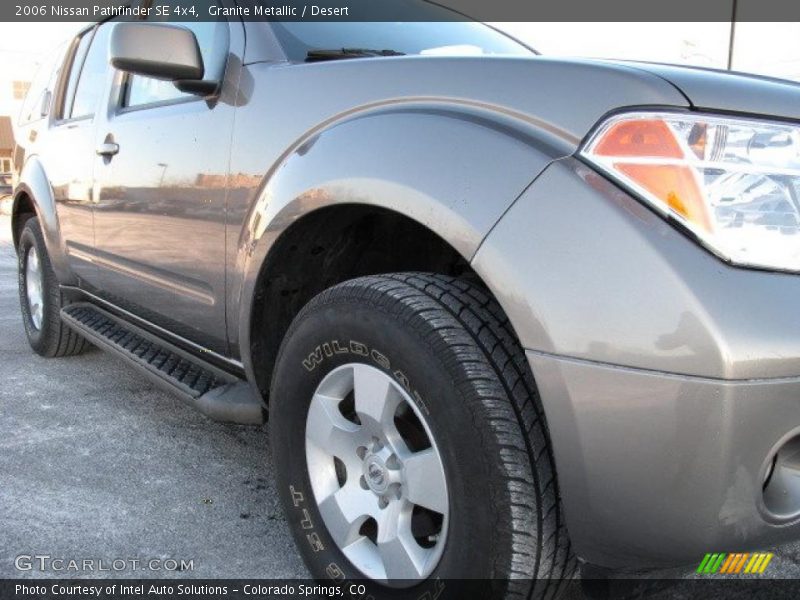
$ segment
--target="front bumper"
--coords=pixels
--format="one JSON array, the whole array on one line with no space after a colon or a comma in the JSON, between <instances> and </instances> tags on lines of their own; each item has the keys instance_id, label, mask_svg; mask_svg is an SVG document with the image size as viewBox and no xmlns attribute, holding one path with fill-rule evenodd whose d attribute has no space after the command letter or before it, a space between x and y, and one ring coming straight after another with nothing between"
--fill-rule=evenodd
<instances>
[{"instance_id":1,"label":"front bumper","mask_svg":"<svg viewBox=\"0 0 800 600\"><path fill-rule=\"evenodd\" d=\"M557 454L558 475L570 532L582 557L592 563L610 567L655 566L700 561L706 552L731 552L751 550L798 537L798 528L776 515L764 503L762 485L773 456L782 444L800 433L800 378L732 382L628 369L528 352L528 359L537 380Z\"/></svg>"},{"instance_id":2,"label":"front bumper","mask_svg":"<svg viewBox=\"0 0 800 600\"><path fill-rule=\"evenodd\" d=\"M789 464L800 441L800 276L742 269L724 264L636 200L572 158L549 166L498 223L473 260L474 269L483 277L506 311L525 349L540 392L552 440L567 525L578 556L600 566L637 568L699 562L705 553L747 551L800 537L800 459L794 489L786 475L764 494L762 483L776 453Z\"/></svg>"}]
</instances>

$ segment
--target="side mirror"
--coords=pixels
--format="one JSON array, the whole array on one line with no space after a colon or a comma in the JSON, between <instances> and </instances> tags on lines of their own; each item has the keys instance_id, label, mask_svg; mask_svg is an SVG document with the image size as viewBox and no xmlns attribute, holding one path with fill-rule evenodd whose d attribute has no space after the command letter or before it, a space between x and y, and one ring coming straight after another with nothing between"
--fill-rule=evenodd
<instances>
[{"instance_id":1,"label":"side mirror","mask_svg":"<svg viewBox=\"0 0 800 600\"><path fill-rule=\"evenodd\" d=\"M205 70L203 60L196 37L191 30L180 26L137 22L116 24L111 34L109 50L110 64L121 71L173 82L183 91L202 94L213 92L219 86L217 82L203 81Z\"/></svg>"}]
</instances>

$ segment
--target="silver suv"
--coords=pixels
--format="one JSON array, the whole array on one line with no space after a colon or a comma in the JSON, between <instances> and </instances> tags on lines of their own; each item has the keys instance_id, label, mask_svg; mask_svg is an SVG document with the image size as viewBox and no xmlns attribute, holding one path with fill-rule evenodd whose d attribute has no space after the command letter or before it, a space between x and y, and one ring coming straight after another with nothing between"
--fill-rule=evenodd
<instances>
[{"instance_id":1,"label":"silver suv","mask_svg":"<svg viewBox=\"0 0 800 600\"><path fill-rule=\"evenodd\" d=\"M341 24L250 22L232 18L187 24L108 21L81 31L33 87L21 119L24 161L14 194L13 235L18 248L22 315L31 347L42 356L76 355L89 342L116 353L217 420L269 424L279 486L290 526L313 576L337 580L363 579L376 595L411 596L551 597L577 572L578 560L602 567L650 567L699 561L707 551L751 549L798 537L800 514L800 228L800 88L782 81L662 65L545 58L487 26L467 22Z\"/></svg>"}]
</instances>

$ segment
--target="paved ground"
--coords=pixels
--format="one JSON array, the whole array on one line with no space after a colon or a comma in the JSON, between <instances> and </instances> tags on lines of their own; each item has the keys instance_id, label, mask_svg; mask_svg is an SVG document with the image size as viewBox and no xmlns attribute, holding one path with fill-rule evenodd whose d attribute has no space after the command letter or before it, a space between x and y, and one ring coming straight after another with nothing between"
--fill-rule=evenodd
<instances>
[{"instance_id":1,"label":"paved ground","mask_svg":"<svg viewBox=\"0 0 800 600\"><path fill-rule=\"evenodd\" d=\"M8 217L0 218L0 456L0 577L39 576L38 571L18 572L14 565L16 555L39 554L70 558L168 558L194 560L194 571L182 573L194 577L304 577L306 573L286 526L271 476L271 460L265 428L218 424L150 384L120 360L96 350L75 358L41 359L29 349L20 320L16 287L16 258L10 242ZM159 576L155 573L126 571L119 575Z\"/></svg>"},{"instance_id":2,"label":"paved ground","mask_svg":"<svg viewBox=\"0 0 800 600\"><path fill-rule=\"evenodd\" d=\"M0 578L58 576L58 572L17 571L14 564L16 556L41 554L61 558L193 560L193 570L170 575L191 577L292 578L307 576L286 527L271 476L271 460L264 428L219 424L209 420L174 397L155 388L118 359L96 350L79 357L50 360L39 358L29 349L19 317L16 276L16 258L10 242L9 217L0 217L0 471ZM800 543L778 549L766 575L779 578L800 578ZM165 573L127 570L98 576L158 577ZM673 571L661 574L679 578L686 573Z\"/></svg>"}]
</instances>

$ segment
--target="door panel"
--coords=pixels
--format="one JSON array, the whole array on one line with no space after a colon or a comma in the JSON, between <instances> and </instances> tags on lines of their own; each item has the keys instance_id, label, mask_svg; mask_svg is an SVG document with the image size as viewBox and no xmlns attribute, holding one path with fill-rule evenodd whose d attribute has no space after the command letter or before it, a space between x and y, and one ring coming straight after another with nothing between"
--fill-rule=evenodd
<instances>
[{"instance_id":1,"label":"door panel","mask_svg":"<svg viewBox=\"0 0 800 600\"><path fill-rule=\"evenodd\" d=\"M225 223L227 175L234 107L223 102L175 93L175 89L143 80L135 84L151 91L134 97L147 99L146 103L125 106L131 83L120 72L115 78L120 107L111 110L96 132L96 145L117 144L117 154L97 157L95 161L95 261L99 268L102 292L110 300L175 333L218 352L227 352L225 317ZM169 93L162 100L158 95L159 85ZM236 81L226 80L224 86L236 86ZM208 32L208 23L198 24ZM231 53L242 49L230 47ZM229 60L227 50L222 59Z\"/></svg>"},{"instance_id":2,"label":"door panel","mask_svg":"<svg viewBox=\"0 0 800 600\"><path fill-rule=\"evenodd\" d=\"M53 190L61 235L66 247L68 264L85 288L98 285L98 272L91 258L94 242L93 219L92 174L95 158L94 142L98 112L103 99L107 94L110 74L106 66L106 56L110 23L89 30L76 39L69 53L69 66L66 71L51 127L41 152Z\"/></svg>"},{"instance_id":3,"label":"door panel","mask_svg":"<svg viewBox=\"0 0 800 600\"><path fill-rule=\"evenodd\" d=\"M94 125L91 120L85 120L77 123L62 125L52 131L43 153L43 160L52 186L61 236L65 246L68 264L73 273L80 278L81 285L92 287L98 283L97 272L91 256L94 240L92 205L92 169L94 161Z\"/></svg>"}]
</instances>

